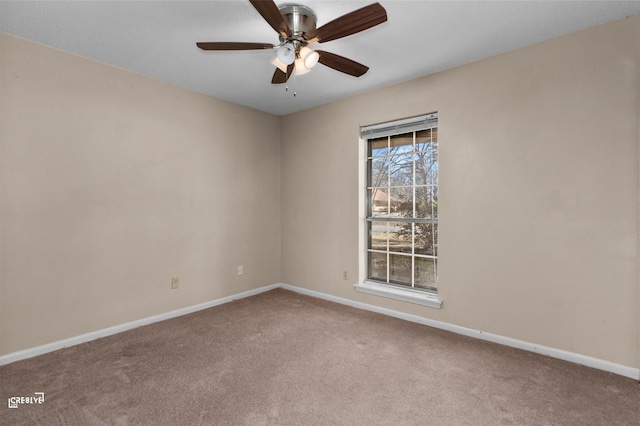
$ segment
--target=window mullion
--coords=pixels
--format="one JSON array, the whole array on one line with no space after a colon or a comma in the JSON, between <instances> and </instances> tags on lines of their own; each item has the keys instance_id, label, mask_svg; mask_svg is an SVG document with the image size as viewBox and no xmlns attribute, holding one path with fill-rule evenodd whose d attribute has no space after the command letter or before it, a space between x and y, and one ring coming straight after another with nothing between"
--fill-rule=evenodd
<instances>
[{"instance_id":1,"label":"window mullion","mask_svg":"<svg viewBox=\"0 0 640 426\"><path fill-rule=\"evenodd\" d=\"M412 141L412 212L412 217L413 219L417 218L416 201L416 133L414 130ZM413 220L411 228L412 229L411 236L411 255L411 287L415 289L415 254L416 232L416 224Z\"/></svg>"},{"instance_id":2,"label":"window mullion","mask_svg":"<svg viewBox=\"0 0 640 426\"><path fill-rule=\"evenodd\" d=\"M387 200L387 216L389 216L391 212L391 176L392 172L391 167L391 136L387 136ZM389 226L389 222L386 222L386 282L390 284L390 243Z\"/></svg>"},{"instance_id":3,"label":"window mullion","mask_svg":"<svg viewBox=\"0 0 640 426\"><path fill-rule=\"evenodd\" d=\"M435 256L434 267L434 282L438 283L437 282L438 278L438 263L437 261L438 255L436 243L436 231L439 227L437 219L436 222L432 225L432 239L433 255ZM435 192L438 188L438 186L434 185L434 175L433 166L431 166L430 182L431 194L430 200L431 204L431 217L435 219L434 204L435 200L434 199ZM434 146L433 145L433 129L429 137L430 142L430 147ZM435 151L436 159L436 165L439 165L438 159L439 151Z\"/></svg>"}]
</instances>

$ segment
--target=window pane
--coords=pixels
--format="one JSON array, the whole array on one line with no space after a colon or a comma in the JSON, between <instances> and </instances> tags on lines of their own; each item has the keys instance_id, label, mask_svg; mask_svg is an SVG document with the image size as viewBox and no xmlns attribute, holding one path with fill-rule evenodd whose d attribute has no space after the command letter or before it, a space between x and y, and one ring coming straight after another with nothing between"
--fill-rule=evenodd
<instances>
[{"instance_id":1,"label":"window pane","mask_svg":"<svg viewBox=\"0 0 640 426\"><path fill-rule=\"evenodd\" d=\"M391 148L390 155L396 154L407 153L411 153L413 150L413 133L407 133L390 137L390 144Z\"/></svg>"},{"instance_id":2,"label":"window pane","mask_svg":"<svg viewBox=\"0 0 640 426\"><path fill-rule=\"evenodd\" d=\"M390 264L389 271L389 282L407 285L411 286L412 264L412 258L409 256L390 254L389 257Z\"/></svg>"},{"instance_id":3,"label":"window pane","mask_svg":"<svg viewBox=\"0 0 640 426\"><path fill-rule=\"evenodd\" d=\"M371 279L383 281L387 281L387 255L383 253L370 252L369 255L368 274L368 278Z\"/></svg>"},{"instance_id":4,"label":"window pane","mask_svg":"<svg viewBox=\"0 0 640 426\"><path fill-rule=\"evenodd\" d=\"M427 151L425 152L419 152L415 154L416 164L415 166L416 170L416 185L433 185L438 183L438 163L437 152L433 151Z\"/></svg>"},{"instance_id":5,"label":"window pane","mask_svg":"<svg viewBox=\"0 0 640 426\"><path fill-rule=\"evenodd\" d=\"M373 187L373 186L377 187L388 186L388 157L381 157L377 158L373 158L369 163L371 168L369 171L369 186Z\"/></svg>"},{"instance_id":6,"label":"window pane","mask_svg":"<svg viewBox=\"0 0 640 426\"><path fill-rule=\"evenodd\" d=\"M424 141L420 142L416 142L416 152L435 151L437 151L437 145L438 145L437 141Z\"/></svg>"},{"instance_id":7,"label":"window pane","mask_svg":"<svg viewBox=\"0 0 640 426\"><path fill-rule=\"evenodd\" d=\"M369 196L369 203L371 211L370 213L372 217L386 216L389 214L388 207L388 193L380 188L373 188L368 190Z\"/></svg>"},{"instance_id":8,"label":"window pane","mask_svg":"<svg viewBox=\"0 0 640 426\"><path fill-rule=\"evenodd\" d=\"M391 211L395 217L405 217L409 218L413 217L413 187L401 187L399 188L390 188L389 192L391 199Z\"/></svg>"},{"instance_id":9,"label":"window pane","mask_svg":"<svg viewBox=\"0 0 640 426\"><path fill-rule=\"evenodd\" d=\"M416 132L416 151L434 150L437 149L437 127L432 129L428 129Z\"/></svg>"},{"instance_id":10,"label":"window pane","mask_svg":"<svg viewBox=\"0 0 640 426\"><path fill-rule=\"evenodd\" d=\"M438 226L437 224L420 223L415 223L415 253L424 255L437 256Z\"/></svg>"},{"instance_id":11,"label":"window pane","mask_svg":"<svg viewBox=\"0 0 640 426\"><path fill-rule=\"evenodd\" d=\"M415 260L415 287L436 291L437 289L437 259L422 258L416 257Z\"/></svg>"},{"instance_id":12,"label":"window pane","mask_svg":"<svg viewBox=\"0 0 640 426\"><path fill-rule=\"evenodd\" d=\"M415 194L416 192L416 218L438 218L438 210L437 187L433 186L429 186L427 187L416 187Z\"/></svg>"},{"instance_id":13,"label":"window pane","mask_svg":"<svg viewBox=\"0 0 640 426\"><path fill-rule=\"evenodd\" d=\"M405 154L397 156L391 157L389 159L390 186L413 185L413 154Z\"/></svg>"},{"instance_id":14,"label":"window pane","mask_svg":"<svg viewBox=\"0 0 640 426\"><path fill-rule=\"evenodd\" d=\"M390 222L388 227L389 243L389 250L395 252L412 253L412 224L404 222Z\"/></svg>"},{"instance_id":15,"label":"window pane","mask_svg":"<svg viewBox=\"0 0 640 426\"><path fill-rule=\"evenodd\" d=\"M368 248L378 250L387 250L387 228L388 230L387 222L369 222L369 244Z\"/></svg>"},{"instance_id":16,"label":"window pane","mask_svg":"<svg viewBox=\"0 0 640 426\"><path fill-rule=\"evenodd\" d=\"M383 137L381 138L373 139L369 141L369 151L368 156L371 157L384 156L388 154L388 137Z\"/></svg>"}]
</instances>

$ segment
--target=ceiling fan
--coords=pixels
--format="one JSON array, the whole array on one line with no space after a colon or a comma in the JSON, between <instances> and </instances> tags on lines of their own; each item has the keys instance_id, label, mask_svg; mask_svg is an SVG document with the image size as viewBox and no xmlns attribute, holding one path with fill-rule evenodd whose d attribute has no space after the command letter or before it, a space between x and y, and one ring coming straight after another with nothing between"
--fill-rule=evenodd
<instances>
[{"instance_id":1,"label":"ceiling fan","mask_svg":"<svg viewBox=\"0 0 640 426\"><path fill-rule=\"evenodd\" d=\"M297 75L307 73L317 62L336 70L359 78L368 71L368 67L355 61L330 52L309 49L308 45L317 42L321 43L334 40L360 32L380 24L387 20L386 10L377 2L342 16L316 29L316 14L309 8L299 4L288 3L277 6L273 0L249 0L252 5L279 35L280 44L244 42L199 42L195 44L201 49L214 51L276 49L277 56L272 62L277 68L272 78L271 84L285 83L294 71Z\"/></svg>"}]
</instances>

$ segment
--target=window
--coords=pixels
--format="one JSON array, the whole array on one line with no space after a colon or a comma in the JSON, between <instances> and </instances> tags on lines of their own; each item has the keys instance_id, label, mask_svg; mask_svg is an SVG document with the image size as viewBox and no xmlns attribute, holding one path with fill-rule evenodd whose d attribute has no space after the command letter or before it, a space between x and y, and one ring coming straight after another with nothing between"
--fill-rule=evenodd
<instances>
[{"instance_id":1,"label":"window","mask_svg":"<svg viewBox=\"0 0 640 426\"><path fill-rule=\"evenodd\" d=\"M362 285L357 289L374 288L390 294L402 294L406 297L432 300L437 300L438 278L438 139L437 113L362 128L361 133L366 146L366 200L365 204L366 228L366 275L368 286ZM416 295L422 292L423 298Z\"/></svg>"}]
</instances>

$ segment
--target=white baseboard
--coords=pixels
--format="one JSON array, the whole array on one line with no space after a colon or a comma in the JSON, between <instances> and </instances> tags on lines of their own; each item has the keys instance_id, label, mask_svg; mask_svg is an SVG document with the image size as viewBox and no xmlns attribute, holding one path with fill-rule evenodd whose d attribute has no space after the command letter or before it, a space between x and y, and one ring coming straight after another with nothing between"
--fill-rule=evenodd
<instances>
[{"instance_id":1,"label":"white baseboard","mask_svg":"<svg viewBox=\"0 0 640 426\"><path fill-rule=\"evenodd\" d=\"M352 300L286 284L280 283L266 286L192 306L187 307L120 325L104 329L40 346L0 356L0 365L4 365L57 350L129 330L146 325L187 314L258 294L278 288L282 288L288 290L345 305L378 313L471 337L552 357L609 372L634 379L640 380L640 369L558 349L543 346L523 341L430 319Z\"/></svg>"},{"instance_id":2,"label":"white baseboard","mask_svg":"<svg viewBox=\"0 0 640 426\"><path fill-rule=\"evenodd\" d=\"M66 339L8 354L0 357L0 366L6 364L40 355L83 343L129 330L168 319L184 315L254 295L280 287L280 284L273 284L233 295L195 305L156 315L131 322Z\"/></svg>"},{"instance_id":3,"label":"white baseboard","mask_svg":"<svg viewBox=\"0 0 640 426\"><path fill-rule=\"evenodd\" d=\"M630 367L583 355L519 340L494 334L455 325L385 308L327 294L286 284L280 284L280 287L288 290L357 308L366 310L452 332L458 334L475 338L544 355L609 372L634 379L640 380L640 368Z\"/></svg>"}]
</instances>

